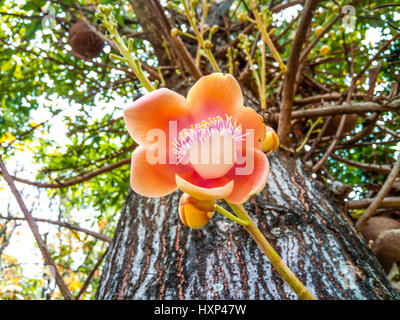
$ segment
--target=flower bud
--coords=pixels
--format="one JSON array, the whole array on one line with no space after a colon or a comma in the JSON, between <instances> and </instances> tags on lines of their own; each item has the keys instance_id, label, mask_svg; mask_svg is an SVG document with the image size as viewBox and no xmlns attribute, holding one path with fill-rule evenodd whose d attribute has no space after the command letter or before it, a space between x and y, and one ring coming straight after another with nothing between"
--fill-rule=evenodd
<instances>
[{"instance_id":1,"label":"flower bud","mask_svg":"<svg viewBox=\"0 0 400 320\"><path fill-rule=\"evenodd\" d=\"M213 46L212 42L208 40L204 41L204 47L207 49L211 49Z\"/></svg>"},{"instance_id":2,"label":"flower bud","mask_svg":"<svg viewBox=\"0 0 400 320\"><path fill-rule=\"evenodd\" d=\"M279 146L279 139L275 131L275 130L268 126L266 126L266 134L265 139L262 146L261 150L266 153L269 154L275 151L276 151Z\"/></svg>"},{"instance_id":3,"label":"flower bud","mask_svg":"<svg viewBox=\"0 0 400 320\"><path fill-rule=\"evenodd\" d=\"M181 30L177 28L173 28L171 31L171 35L174 37L176 37L180 35L181 31Z\"/></svg>"},{"instance_id":4,"label":"flower bud","mask_svg":"<svg viewBox=\"0 0 400 320\"><path fill-rule=\"evenodd\" d=\"M276 28L272 28L269 32L269 36L270 34L271 36L275 34L276 30Z\"/></svg>"},{"instance_id":5,"label":"flower bud","mask_svg":"<svg viewBox=\"0 0 400 320\"><path fill-rule=\"evenodd\" d=\"M103 13L108 16L108 15L112 13L112 7L109 5L102 5L102 4L98 6L98 11L102 13Z\"/></svg>"},{"instance_id":6,"label":"flower bud","mask_svg":"<svg viewBox=\"0 0 400 320\"><path fill-rule=\"evenodd\" d=\"M247 21L248 17L247 14L246 14L242 12L241 11L238 15L238 19L243 22L246 21Z\"/></svg>"},{"instance_id":7,"label":"flower bud","mask_svg":"<svg viewBox=\"0 0 400 320\"><path fill-rule=\"evenodd\" d=\"M244 43L244 41L245 43L248 39L247 35L246 35L242 33L240 33L238 37L240 42Z\"/></svg>"},{"instance_id":8,"label":"flower bud","mask_svg":"<svg viewBox=\"0 0 400 320\"><path fill-rule=\"evenodd\" d=\"M322 26L317 26L314 31L317 36L321 34L324 29Z\"/></svg>"},{"instance_id":9,"label":"flower bud","mask_svg":"<svg viewBox=\"0 0 400 320\"><path fill-rule=\"evenodd\" d=\"M201 228L207 224L209 220L213 217L215 208L214 205L214 201L210 200L199 200L184 192L180 199L179 206L179 214L180 218L184 225L194 229L198 229Z\"/></svg>"},{"instance_id":10,"label":"flower bud","mask_svg":"<svg viewBox=\"0 0 400 320\"><path fill-rule=\"evenodd\" d=\"M327 45L323 45L325 46L322 46L320 50L321 54L325 56L329 54L330 50L330 47Z\"/></svg>"},{"instance_id":11,"label":"flower bud","mask_svg":"<svg viewBox=\"0 0 400 320\"><path fill-rule=\"evenodd\" d=\"M213 25L210 31L212 34L213 34L219 30L219 26L217 25Z\"/></svg>"}]
</instances>

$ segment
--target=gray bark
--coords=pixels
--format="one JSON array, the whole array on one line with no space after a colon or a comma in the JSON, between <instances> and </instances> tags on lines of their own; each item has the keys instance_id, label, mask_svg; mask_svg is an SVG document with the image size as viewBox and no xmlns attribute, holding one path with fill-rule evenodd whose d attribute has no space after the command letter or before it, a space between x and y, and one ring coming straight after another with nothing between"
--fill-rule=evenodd
<instances>
[{"instance_id":1,"label":"gray bark","mask_svg":"<svg viewBox=\"0 0 400 320\"><path fill-rule=\"evenodd\" d=\"M204 229L193 230L184 226L179 220L177 211L180 191L159 199L149 199L130 192L109 250L97 294L97 299L297 299L244 229L217 213ZM375 257L353 225L342 205L334 200L333 196L322 184L311 178L302 161L293 159L281 152L270 157L271 163L271 173L269 181L263 192L251 198L245 206L263 233L293 271L318 299L400 299L399 295L390 284Z\"/></svg>"}]
</instances>

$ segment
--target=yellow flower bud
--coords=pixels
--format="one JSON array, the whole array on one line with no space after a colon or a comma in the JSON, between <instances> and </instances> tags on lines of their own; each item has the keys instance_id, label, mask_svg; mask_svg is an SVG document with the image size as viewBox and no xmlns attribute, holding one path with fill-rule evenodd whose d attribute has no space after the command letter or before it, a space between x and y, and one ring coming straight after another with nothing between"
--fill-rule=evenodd
<instances>
[{"instance_id":1,"label":"yellow flower bud","mask_svg":"<svg viewBox=\"0 0 400 320\"><path fill-rule=\"evenodd\" d=\"M173 28L171 31L171 35L174 37L176 37L180 35L181 32L182 31L177 28Z\"/></svg>"},{"instance_id":2,"label":"yellow flower bud","mask_svg":"<svg viewBox=\"0 0 400 320\"><path fill-rule=\"evenodd\" d=\"M112 12L112 6L108 5L99 5L98 7L98 11L107 15L111 14Z\"/></svg>"},{"instance_id":3,"label":"yellow flower bud","mask_svg":"<svg viewBox=\"0 0 400 320\"><path fill-rule=\"evenodd\" d=\"M330 51L330 47L327 45L323 45L325 46L322 46L320 51L322 55L326 56L327 55L328 55Z\"/></svg>"},{"instance_id":4,"label":"yellow flower bud","mask_svg":"<svg viewBox=\"0 0 400 320\"><path fill-rule=\"evenodd\" d=\"M211 49L213 46L212 42L208 40L204 41L204 47L207 49Z\"/></svg>"},{"instance_id":5,"label":"yellow flower bud","mask_svg":"<svg viewBox=\"0 0 400 320\"><path fill-rule=\"evenodd\" d=\"M334 6L332 3L328 3L330 4L326 4L326 8L329 10L332 10Z\"/></svg>"},{"instance_id":6,"label":"yellow flower bud","mask_svg":"<svg viewBox=\"0 0 400 320\"><path fill-rule=\"evenodd\" d=\"M217 25L213 25L213 26L210 31L212 34L213 34L219 30L219 26Z\"/></svg>"},{"instance_id":7,"label":"yellow flower bud","mask_svg":"<svg viewBox=\"0 0 400 320\"><path fill-rule=\"evenodd\" d=\"M269 32L269 33L271 36L275 34L276 30L276 28L272 28Z\"/></svg>"},{"instance_id":8,"label":"yellow flower bud","mask_svg":"<svg viewBox=\"0 0 400 320\"><path fill-rule=\"evenodd\" d=\"M209 220L213 217L215 208L214 205L214 201L210 200L202 201L204 200L199 200L184 192L180 199L179 206L179 214L180 218L184 225L194 229L198 229L201 228L207 224Z\"/></svg>"},{"instance_id":9,"label":"yellow flower bud","mask_svg":"<svg viewBox=\"0 0 400 320\"><path fill-rule=\"evenodd\" d=\"M317 26L314 31L317 36L321 34L321 32L325 29L321 26Z\"/></svg>"},{"instance_id":10,"label":"yellow flower bud","mask_svg":"<svg viewBox=\"0 0 400 320\"><path fill-rule=\"evenodd\" d=\"M243 22L246 21L247 21L248 17L247 14L246 14L242 12L241 11L238 15L238 19Z\"/></svg>"},{"instance_id":11,"label":"yellow flower bud","mask_svg":"<svg viewBox=\"0 0 400 320\"><path fill-rule=\"evenodd\" d=\"M279 146L279 139L275 131L275 130L268 126L266 126L266 134L265 139L262 146L261 150L266 153L269 154L275 151L276 151Z\"/></svg>"}]
</instances>

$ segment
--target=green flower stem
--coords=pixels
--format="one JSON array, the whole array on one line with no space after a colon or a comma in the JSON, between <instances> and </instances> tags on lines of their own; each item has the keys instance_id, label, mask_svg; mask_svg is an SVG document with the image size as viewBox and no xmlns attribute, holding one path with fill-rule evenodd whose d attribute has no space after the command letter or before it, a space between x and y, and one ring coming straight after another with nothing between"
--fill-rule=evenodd
<instances>
[{"instance_id":1,"label":"green flower stem","mask_svg":"<svg viewBox=\"0 0 400 320\"><path fill-rule=\"evenodd\" d=\"M220 69L217 62L216 62L215 58L212 53L211 49L208 48L204 49L204 50L215 72L220 72Z\"/></svg>"},{"instance_id":2,"label":"green flower stem","mask_svg":"<svg viewBox=\"0 0 400 320\"><path fill-rule=\"evenodd\" d=\"M261 53L261 69L260 73L261 77L261 91L260 93L261 107L263 110L267 108L266 91L266 57L265 46L265 42L266 41L262 40Z\"/></svg>"},{"instance_id":3,"label":"green flower stem","mask_svg":"<svg viewBox=\"0 0 400 320\"><path fill-rule=\"evenodd\" d=\"M200 24L200 34L203 38L204 32L205 22L208 11L208 5L207 1L209 0L203 0L202 16ZM200 66L201 50L202 47L201 46L199 41L198 43L196 55L196 66L198 67Z\"/></svg>"},{"instance_id":4,"label":"green flower stem","mask_svg":"<svg viewBox=\"0 0 400 320\"><path fill-rule=\"evenodd\" d=\"M114 34L113 32L114 37L113 38L121 53L126 60L129 65L132 69L136 76L143 86L148 92L154 91L155 89L147 77L144 73L141 67L140 62L137 58L133 56L126 46L124 42L116 30Z\"/></svg>"},{"instance_id":5,"label":"green flower stem","mask_svg":"<svg viewBox=\"0 0 400 320\"><path fill-rule=\"evenodd\" d=\"M113 40L122 55L122 57L113 54L111 57L124 61L126 61L144 88L149 92L154 91L155 89L143 71L141 67L140 62L131 52L133 44L131 39L128 40L128 48L124 41L119 34L117 28L117 23L113 15L111 6L100 5L97 13L96 17L102 20L103 25L106 27L110 34L110 39Z\"/></svg>"},{"instance_id":6,"label":"green flower stem","mask_svg":"<svg viewBox=\"0 0 400 320\"><path fill-rule=\"evenodd\" d=\"M262 107L263 106L262 93L263 92L262 83L257 69L255 68L254 63L250 50L249 45L248 47L245 43L243 46L243 50L246 56L246 58L249 64L249 67L252 73L254 79L256 83L260 99L261 103ZM260 69L261 67L257 68ZM266 108L261 107L264 109Z\"/></svg>"},{"instance_id":7,"label":"green flower stem","mask_svg":"<svg viewBox=\"0 0 400 320\"><path fill-rule=\"evenodd\" d=\"M229 219L245 227L246 226L250 223L247 221L245 221L235 216L228 211L222 207L218 205L215 205L215 210L223 215Z\"/></svg>"},{"instance_id":8,"label":"green flower stem","mask_svg":"<svg viewBox=\"0 0 400 320\"><path fill-rule=\"evenodd\" d=\"M267 89L272 90L272 87L275 82L281 77L283 72L282 73L282 69L273 79L273 80L269 82L269 88Z\"/></svg>"},{"instance_id":9,"label":"green flower stem","mask_svg":"<svg viewBox=\"0 0 400 320\"><path fill-rule=\"evenodd\" d=\"M263 41L267 44L273 55L275 59L279 64L281 69L284 73L287 73L287 68L285 64L284 64L269 35L265 27L259 12L258 11L255 3L254 0L250 0L250 4L254 15L255 16L257 25L262 37Z\"/></svg>"},{"instance_id":10,"label":"green flower stem","mask_svg":"<svg viewBox=\"0 0 400 320\"><path fill-rule=\"evenodd\" d=\"M311 293L301 282L294 274L289 268L279 255L273 248L252 220L246 211L243 205L237 205L229 203L228 204L236 214L241 219L239 220L249 222L244 227L267 257L280 274L284 280L292 289L300 299L305 300L317 300Z\"/></svg>"},{"instance_id":11,"label":"green flower stem","mask_svg":"<svg viewBox=\"0 0 400 320\"><path fill-rule=\"evenodd\" d=\"M234 75L234 56L232 47L229 47L227 51L227 56L229 63L229 73L232 75Z\"/></svg>"},{"instance_id":12,"label":"green flower stem","mask_svg":"<svg viewBox=\"0 0 400 320\"><path fill-rule=\"evenodd\" d=\"M205 42L203 37L199 30L198 29L194 20L191 14L186 0L181 0L181 2L184 7L185 13L190 24L193 30L200 45L203 49L215 72L220 72L220 69L210 49L205 46Z\"/></svg>"},{"instance_id":13,"label":"green flower stem","mask_svg":"<svg viewBox=\"0 0 400 320\"><path fill-rule=\"evenodd\" d=\"M320 124L318 123L322 122L322 117L319 117L311 126L308 131L302 143L296 150L297 153L301 151L306 144L310 137L310 136L312 133L317 124Z\"/></svg>"}]
</instances>

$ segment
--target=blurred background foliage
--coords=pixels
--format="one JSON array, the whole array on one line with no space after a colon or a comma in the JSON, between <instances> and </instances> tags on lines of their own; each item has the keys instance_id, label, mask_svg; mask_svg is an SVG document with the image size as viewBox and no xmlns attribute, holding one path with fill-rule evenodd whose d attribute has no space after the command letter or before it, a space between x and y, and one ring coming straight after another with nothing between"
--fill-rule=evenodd
<instances>
[{"instance_id":1,"label":"blurred background foliage","mask_svg":"<svg viewBox=\"0 0 400 320\"><path fill-rule=\"evenodd\" d=\"M129 169L128 162L88 179L78 180L88 174L127 159L135 146L125 129L120 110L142 92L133 75L123 62L110 60L109 53L114 50L107 43L100 56L92 60L76 57L68 44L68 30L80 17L97 24L95 14L98 3L113 4L119 27L120 33L134 39L134 54L156 71L159 66L175 70L176 66L160 66L148 42L144 40L142 30L129 1L97 1L83 0L43 1L39 0L23 1L1 0L0 21L0 151L5 162L19 164L27 157L33 166L15 168L15 175L34 183L18 183L19 188L36 188L54 202L50 207L55 213L56 220L74 224L84 223L87 228L112 237L118 218L129 188ZM356 30L348 33L338 22L319 42L307 57L308 73L312 79L333 91L341 93L347 89L351 80L351 74L359 72L384 41L398 32L400 26L398 10L389 5L395 1L361 1L355 6L356 18ZM46 239L52 255L71 291L76 296L106 249L107 243L82 233L54 225L55 230ZM34 279L24 277L23 266L11 255L4 253L5 245L0 250L0 299L61 298L58 290L45 277ZM375 130L356 145L336 150L335 154L347 159L363 163L392 164L398 140L379 130ZM387 175L357 168L330 158L326 164L327 174L317 176L326 184L335 179L351 186L353 191L349 197L356 199L371 196L371 185L380 185ZM400 43L397 39L383 53L374 95L389 95L395 82L399 82ZM279 36L279 48L283 61L288 58L298 22L290 23L302 9L298 6L273 15L271 27L275 29L273 36ZM249 14L249 1L234 0L221 9L227 10L232 28L230 36L233 40L244 28L240 16ZM313 19L311 34L320 26L325 26L340 10L335 1L322 1ZM24 221L0 220L0 245L9 243L19 236L16 231ZM176 24L185 30L190 30L179 1L170 1L168 11L173 11ZM400 136L400 116L393 112L384 112L380 118L381 122ZM99 278L99 267L81 298L93 299ZM268 75L267 94L272 95L277 93L281 84L281 79L270 85L273 77ZM43 21L52 12L57 19L51 29L44 28ZM261 7L274 7L282 2L264 0L259 2ZM299 88L296 100L315 94ZM3 210L1 216L19 216L18 210ZM355 132L363 129L363 118L359 116ZM249 36L251 43L258 39L255 28ZM34 215L42 210L40 200L33 209ZM368 81L364 77L359 84L361 88L368 88ZM253 54L256 66L260 53L257 48ZM354 62L349 55L349 46L353 47ZM228 72L227 61L221 64L223 71ZM298 137L297 146L302 143L303 135ZM33 174L29 180L24 168ZM200 4L195 12L201 15ZM94 213L86 217L87 209ZM268 62L273 61L268 51ZM7 186L0 185L3 193Z\"/></svg>"}]
</instances>

